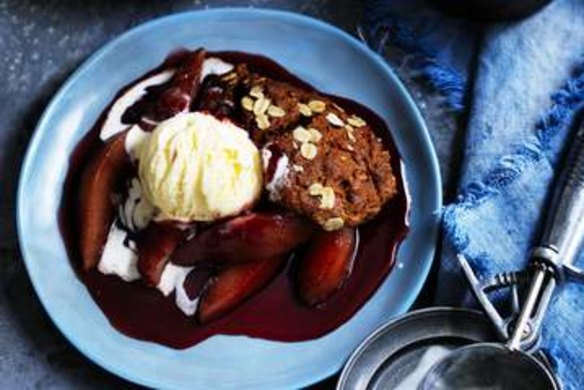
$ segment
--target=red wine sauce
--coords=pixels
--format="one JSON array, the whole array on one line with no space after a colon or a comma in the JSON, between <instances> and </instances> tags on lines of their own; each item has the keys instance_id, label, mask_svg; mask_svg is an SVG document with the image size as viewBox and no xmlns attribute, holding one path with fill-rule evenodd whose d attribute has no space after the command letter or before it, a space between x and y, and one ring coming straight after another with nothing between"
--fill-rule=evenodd
<instances>
[{"instance_id":1,"label":"red wine sauce","mask_svg":"<svg viewBox=\"0 0 584 390\"><path fill-rule=\"evenodd\" d=\"M391 164L398 183L398 195L387 204L377 217L359 228L360 240L352 273L341 290L321 307L313 309L302 304L295 296L293 258L288 265L271 284L231 313L207 325L199 325L194 318L185 316L174 304L174 294L165 298L158 290L145 286L140 281L128 283L115 276L106 276L96 270L86 273L81 272L75 211L76 199L81 173L89 157L100 146L99 131L104 119L103 115L76 148L71 158L59 214L60 228L72 263L95 301L115 328L130 337L154 342L180 349L192 346L216 334L241 335L265 339L291 342L308 340L320 337L332 331L350 319L359 308L363 306L386 278L393 266L397 247L408 232L407 219L409 204L405 190L399 154L384 121L366 107L347 99L328 96L341 106L365 119L383 141L392 156ZM209 54L232 63L246 62L251 70L310 90L315 89L299 79L271 60L264 57L236 52L222 52ZM143 79L177 63L183 53L173 55L160 67L145 75Z\"/></svg>"}]
</instances>

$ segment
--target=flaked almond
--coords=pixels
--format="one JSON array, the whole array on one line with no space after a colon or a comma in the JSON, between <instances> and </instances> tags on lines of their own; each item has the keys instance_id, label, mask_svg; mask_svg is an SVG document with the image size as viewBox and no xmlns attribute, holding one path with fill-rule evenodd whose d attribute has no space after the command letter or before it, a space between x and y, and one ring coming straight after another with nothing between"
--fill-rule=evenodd
<instances>
[{"instance_id":1,"label":"flaked almond","mask_svg":"<svg viewBox=\"0 0 584 390\"><path fill-rule=\"evenodd\" d=\"M362 127L366 125L367 123L363 119L356 115L353 115L347 119L347 122L351 125L355 127Z\"/></svg>"},{"instance_id":2,"label":"flaked almond","mask_svg":"<svg viewBox=\"0 0 584 390\"><path fill-rule=\"evenodd\" d=\"M308 105L312 112L319 113L321 113L325 111L326 107L326 103L322 101L318 100L311 100L308 104Z\"/></svg>"},{"instance_id":3,"label":"flaked almond","mask_svg":"<svg viewBox=\"0 0 584 390\"><path fill-rule=\"evenodd\" d=\"M351 125L347 124L346 126L345 124L345 130L346 128L348 138L353 142L357 141L354 135L354 129Z\"/></svg>"},{"instance_id":4,"label":"flaked almond","mask_svg":"<svg viewBox=\"0 0 584 390\"><path fill-rule=\"evenodd\" d=\"M331 112L326 115L326 117L327 121L332 125L338 127L342 127L344 126L344 122L334 113Z\"/></svg>"},{"instance_id":5,"label":"flaked almond","mask_svg":"<svg viewBox=\"0 0 584 390\"><path fill-rule=\"evenodd\" d=\"M283 109L275 105L270 105L267 111L267 113L269 116L277 118L284 117L286 113Z\"/></svg>"},{"instance_id":6,"label":"flaked almond","mask_svg":"<svg viewBox=\"0 0 584 390\"><path fill-rule=\"evenodd\" d=\"M322 133L318 130L314 128L309 128L308 131L310 135L310 141L314 143L318 143L322 138Z\"/></svg>"},{"instance_id":7,"label":"flaked almond","mask_svg":"<svg viewBox=\"0 0 584 390\"><path fill-rule=\"evenodd\" d=\"M236 78L237 76L238 75L234 72L230 72L222 77L222 80L228 82L226 81L230 81Z\"/></svg>"},{"instance_id":8,"label":"flaked almond","mask_svg":"<svg viewBox=\"0 0 584 390\"><path fill-rule=\"evenodd\" d=\"M307 116L308 117L312 116L312 111L308 105L302 103L298 103L298 107L299 111L303 116Z\"/></svg>"},{"instance_id":9,"label":"flaked almond","mask_svg":"<svg viewBox=\"0 0 584 390\"><path fill-rule=\"evenodd\" d=\"M294 129L292 134L294 139L295 140L301 143L303 143L310 142L311 138L311 133L303 127L302 126L298 126L298 127Z\"/></svg>"},{"instance_id":10,"label":"flaked almond","mask_svg":"<svg viewBox=\"0 0 584 390\"><path fill-rule=\"evenodd\" d=\"M344 113L345 111L344 109L335 103L332 103L332 106L339 111Z\"/></svg>"},{"instance_id":11,"label":"flaked almond","mask_svg":"<svg viewBox=\"0 0 584 390\"><path fill-rule=\"evenodd\" d=\"M320 208L323 209L330 209L334 208L335 200L335 195L334 190L330 187L326 186L328 187L324 187L321 193L321 199Z\"/></svg>"},{"instance_id":12,"label":"flaked almond","mask_svg":"<svg viewBox=\"0 0 584 390\"><path fill-rule=\"evenodd\" d=\"M303 172L304 170L304 168L302 166L294 164L292 167L292 169L296 172Z\"/></svg>"},{"instance_id":13,"label":"flaked almond","mask_svg":"<svg viewBox=\"0 0 584 390\"><path fill-rule=\"evenodd\" d=\"M317 154L317 149L315 145L310 143L303 143L300 150L301 155L305 158L309 160L311 160L315 158Z\"/></svg>"},{"instance_id":14,"label":"flaked almond","mask_svg":"<svg viewBox=\"0 0 584 390\"><path fill-rule=\"evenodd\" d=\"M264 96L263 92L263 88L260 86L254 86L250 91L249 95L258 99L263 97Z\"/></svg>"},{"instance_id":15,"label":"flaked almond","mask_svg":"<svg viewBox=\"0 0 584 390\"><path fill-rule=\"evenodd\" d=\"M324 186L320 183L314 183L309 186L308 191L311 196L318 196L320 201L319 208L324 209L330 209L334 208L335 198L335 194L333 188L328 186Z\"/></svg>"},{"instance_id":16,"label":"flaked almond","mask_svg":"<svg viewBox=\"0 0 584 390\"><path fill-rule=\"evenodd\" d=\"M241 100L241 104L244 109L248 111L253 111L254 102L252 98L248 96L244 96Z\"/></svg>"},{"instance_id":17,"label":"flaked almond","mask_svg":"<svg viewBox=\"0 0 584 390\"><path fill-rule=\"evenodd\" d=\"M322 184L320 183L313 183L309 186L308 191L311 196L320 196L324 188Z\"/></svg>"},{"instance_id":18,"label":"flaked almond","mask_svg":"<svg viewBox=\"0 0 584 390\"><path fill-rule=\"evenodd\" d=\"M259 129L264 130L270 127L270 122L267 116L262 114L255 116L256 123Z\"/></svg>"},{"instance_id":19,"label":"flaked almond","mask_svg":"<svg viewBox=\"0 0 584 390\"><path fill-rule=\"evenodd\" d=\"M334 217L327 220L323 226L324 230L328 231L332 231L341 229L344 225L344 223L343 219L338 217Z\"/></svg>"},{"instance_id":20,"label":"flaked almond","mask_svg":"<svg viewBox=\"0 0 584 390\"><path fill-rule=\"evenodd\" d=\"M253 113L256 115L263 115L267 110L270 106L271 102L270 99L265 98L263 97L259 97L255 102L253 108Z\"/></svg>"}]
</instances>

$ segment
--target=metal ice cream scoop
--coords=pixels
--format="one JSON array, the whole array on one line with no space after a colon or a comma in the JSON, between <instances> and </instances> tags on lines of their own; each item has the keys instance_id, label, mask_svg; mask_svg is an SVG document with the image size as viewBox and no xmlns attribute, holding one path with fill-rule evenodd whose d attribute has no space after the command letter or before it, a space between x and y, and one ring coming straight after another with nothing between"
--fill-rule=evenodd
<instances>
[{"instance_id":1,"label":"metal ice cream scoop","mask_svg":"<svg viewBox=\"0 0 584 390\"><path fill-rule=\"evenodd\" d=\"M474 294L495 326L502 340L506 340L506 344L486 343L475 344L456 350L431 368L420 386L423 390L438 389L556 389L560 387L552 373L543 363L531 355L537 348L540 335L540 326L556 285L570 280L584 283L584 272L573 265L584 241L584 124L580 124L559 178L540 244L533 249L528 271L503 273L486 282L480 282L463 256L459 256L459 260ZM504 318L486 294L502 288L511 288L512 315ZM529 285L525 299L520 299L519 289L525 284Z\"/></svg>"}]
</instances>

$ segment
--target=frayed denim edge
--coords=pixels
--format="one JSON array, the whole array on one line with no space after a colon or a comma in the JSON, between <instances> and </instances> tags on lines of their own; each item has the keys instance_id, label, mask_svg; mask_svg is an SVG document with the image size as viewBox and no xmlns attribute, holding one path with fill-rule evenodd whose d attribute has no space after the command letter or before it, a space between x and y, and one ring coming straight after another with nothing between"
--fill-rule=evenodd
<instances>
[{"instance_id":1,"label":"frayed denim edge","mask_svg":"<svg viewBox=\"0 0 584 390\"><path fill-rule=\"evenodd\" d=\"M442 222L446 238L450 241L457 252L463 252L468 245L469 239L465 232L458 227L457 221L461 213L477 206L495 194L497 194L518 178L529 166L545 158L554 136L569 125L575 112L584 102L584 62L574 70L572 75L562 88L551 96L552 106L536 125L535 139L527 141L522 145L518 147L515 153L502 157L493 170L486 174L484 180L471 183L464 188L458 198L457 202L444 208Z\"/></svg>"},{"instance_id":2,"label":"frayed denim edge","mask_svg":"<svg viewBox=\"0 0 584 390\"><path fill-rule=\"evenodd\" d=\"M431 88L443 97L448 108L455 112L462 112L465 108L464 99L466 88L466 79L457 71L453 68L441 63L436 59L435 50L422 42L409 25L394 15L387 13L382 17L374 19L368 16L380 14L375 6L370 6L366 11L363 29L367 37L367 42L373 50L382 53L387 42L391 42L407 52L412 56L409 63L413 70L429 84Z\"/></svg>"}]
</instances>

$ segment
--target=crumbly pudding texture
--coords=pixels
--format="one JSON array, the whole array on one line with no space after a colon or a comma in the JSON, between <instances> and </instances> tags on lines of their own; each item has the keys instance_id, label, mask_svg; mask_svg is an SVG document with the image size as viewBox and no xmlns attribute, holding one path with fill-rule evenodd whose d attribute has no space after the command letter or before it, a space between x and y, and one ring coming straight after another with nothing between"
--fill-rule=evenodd
<instances>
[{"instance_id":1,"label":"crumbly pudding texture","mask_svg":"<svg viewBox=\"0 0 584 390\"><path fill-rule=\"evenodd\" d=\"M285 208L311 219L327 230L337 230L345 226L355 227L374 217L385 203L396 194L396 180L392 171L390 154L365 120L354 113L346 110L328 98L314 91L309 91L251 72L246 64L240 64L224 76L205 83L199 108L217 115L235 116L242 127L247 129L258 147L268 149L263 158L275 158L276 162L265 162L266 166L275 165L274 172L268 172L267 185L271 184L270 175L286 170L285 179L277 178L277 186L269 186L270 199ZM217 103L217 96L220 102L230 101L234 106ZM285 168L281 167L282 158L286 160ZM208 88L210 99L205 98Z\"/></svg>"},{"instance_id":2,"label":"crumbly pudding texture","mask_svg":"<svg viewBox=\"0 0 584 390\"><path fill-rule=\"evenodd\" d=\"M162 64L120 92L73 154L61 208L61 226L70 255L90 293L115 327L130 336L179 348L188 347L215 334L241 334L283 341L300 341L322 336L345 322L364 304L391 269L397 246L406 233L408 204L399 156L385 124L370 110L352 101L320 93L265 57L233 52L209 53L201 49L173 54Z\"/></svg>"}]
</instances>

